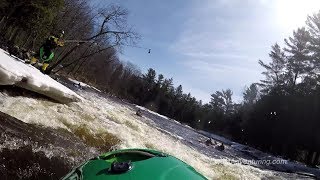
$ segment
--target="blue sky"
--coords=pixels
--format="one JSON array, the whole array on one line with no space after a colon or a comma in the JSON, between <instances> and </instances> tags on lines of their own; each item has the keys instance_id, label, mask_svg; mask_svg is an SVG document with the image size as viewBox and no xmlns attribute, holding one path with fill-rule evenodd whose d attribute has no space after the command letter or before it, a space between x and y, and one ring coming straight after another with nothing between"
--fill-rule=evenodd
<instances>
[{"instance_id":1,"label":"blue sky","mask_svg":"<svg viewBox=\"0 0 320 180\"><path fill-rule=\"evenodd\" d=\"M260 74L263 70L257 63L259 59L269 61L268 54L270 50L270 46L277 42L282 43L284 38L290 36L293 30L304 24L307 15L320 9L320 3L316 0L198 0L113 0L104 1L100 2L118 4L129 10L129 17L128 21L142 37L137 45L152 49L149 55L145 49L125 47L120 57L122 61L129 61L139 66L144 74L149 67L155 69L157 73L161 73L167 78L173 77L175 86L182 85L185 93L189 92L198 99L206 102L210 102L210 94L218 90L230 88L234 93L234 99L240 102L244 88L264 77Z\"/></svg>"}]
</instances>

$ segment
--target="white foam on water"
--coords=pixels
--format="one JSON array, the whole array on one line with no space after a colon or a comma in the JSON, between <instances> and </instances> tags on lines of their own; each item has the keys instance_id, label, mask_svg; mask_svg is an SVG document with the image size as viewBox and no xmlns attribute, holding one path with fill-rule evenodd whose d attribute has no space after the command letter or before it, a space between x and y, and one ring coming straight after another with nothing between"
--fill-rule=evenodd
<instances>
[{"instance_id":1,"label":"white foam on water","mask_svg":"<svg viewBox=\"0 0 320 180\"><path fill-rule=\"evenodd\" d=\"M169 118L163 115L159 114L144 107L136 105L136 107L142 110L147 111L150 113L162 118L169 120Z\"/></svg>"},{"instance_id":2,"label":"white foam on water","mask_svg":"<svg viewBox=\"0 0 320 180\"><path fill-rule=\"evenodd\" d=\"M95 87L94 87L82 82L69 78L67 79L69 80L77 85L79 85L83 87L87 87L95 90L99 92L101 92L101 90L100 90Z\"/></svg>"},{"instance_id":3,"label":"white foam on water","mask_svg":"<svg viewBox=\"0 0 320 180\"><path fill-rule=\"evenodd\" d=\"M140 117L135 115L135 111L130 107L126 105L101 97L94 93L81 90L77 92L86 99L81 102L76 102L67 104L61 104L44 100L18 96L14 97L8 96L4 93L0 93L0 111L15 117L27 123L33 123L55 128L68 128L64 122L75 125L85 124L93 132L108 132L118 137L122 141L114 148L151 148L168 153L180 159L189 164L209 179L260 179L264 177L274 177L274 172L266 170L261 170L251 166L230 163L227 159L217 159L211 158L182 143L178 138L148 125L140 119L148 117ZM276 177L281 179L281 176Z\"/></svg>"}]
</instances>

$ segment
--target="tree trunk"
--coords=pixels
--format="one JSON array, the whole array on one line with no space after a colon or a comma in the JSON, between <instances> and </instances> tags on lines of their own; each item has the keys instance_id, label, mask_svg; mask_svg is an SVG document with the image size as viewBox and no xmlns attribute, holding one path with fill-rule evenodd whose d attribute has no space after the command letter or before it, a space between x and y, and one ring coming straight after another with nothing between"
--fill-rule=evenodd
<instances>
[{"instance_id":1,"label":"tree trunk","mask_svg":"<svg viewBox=\"0 0 320 180\"><path fill-rule=\"evenodd\" d=\"M16 33L18 29L17 27L14 27L11 32L11 33L9 37L9 41L13 41L12 40L15 36Z\"/></svg>"},{"instance_id":2,"label":"tree trunk","mask_svg":"<svg viewBox=\"0 0 320 180\"><path fill-rule=\"evenodd\" d=\"M320 163L319 164L320 153L319 152L315 152L314 165L319 165Z\"/></svg>"},{"instance_id":3,"label":"tree trunk","mask_svg":"<svg viewBox=\"0 0 320 180\"><path fill-rule=\"evenodd\" d=\"M296 84L296 82L298 75L298 71L295 75L293 85L292 89L293 88L294 88Z\"/></svg>"},{"instance_id":4,"label":"tree trunk","mask_svg":"<svg viewBox=\"0 0 320 180\"><path fill-rule=\"evenodd\" d=\"M3 37L4 35L5 34L7 29L9 28L6 27L7 21L6 23L7 16L3 16L0 22L0 32Z\"/></svg>"},{"instance_id":5,"label":"tree trunk","mask_svg":"<svg viewBox=\"0 0 320 180\"><path fill-rule=\"evenodd\" d=\"M288 145L284 144L282 146L282 154L281 152L282 156L287 157L287 146Z\"/></svg>"},{"instance_id":6,"label":"tree trunk","mask_svg":"<svg viewBox=\"0 0 320 180\"><path fill-rule=\"evenodd\" d=\"M29 42L29 41L32 36L32 32L31 34L30 32L27 38L23 44L22 43L22 47L27 49L26 45L27 46Z\"/></svg>"},{"instance_id":7,"label":"tree trunk","mask_svg":"<svg viewBox=\"0 0 320 180\"><path fill-rule=\"evenodd\" d=\"M35 44L38 37L38 35L36 35L32 42L32 49L36 51L38 51L38 49L35 49Z\"/></svg>"},{"instance_id":8,"label":"tree trunk","mask_svg":"<svg viewBox=\"0 0 320 180\"><path fill-rule=\"evenodd\" d=\"M313 165L314 153L313 151L308 151L307 159L306 160L306 164L311 165Z\"/></svg>"},{"instance_id":9,"label":"tree trunk","mask_svg":"<svg viewBox=\"0 0 320 180\"><path fill-rule=\"evenodd\" d=\"M0 27L3 27L2 24L4 21L6 16L3 16L1 19L0 23Z\"/></svg>"}]
</instances>

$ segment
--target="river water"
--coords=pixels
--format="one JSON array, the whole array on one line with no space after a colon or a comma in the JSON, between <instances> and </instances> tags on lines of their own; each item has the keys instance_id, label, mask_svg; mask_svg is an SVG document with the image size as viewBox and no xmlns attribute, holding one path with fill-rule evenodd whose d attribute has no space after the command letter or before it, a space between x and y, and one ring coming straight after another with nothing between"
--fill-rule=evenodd
<instances>
[{"instance_id":1,"label":"river water","mask_svg":"<svg viewBox=\"0 0 320 180\"><path fill-rule=\"evenodd\" d=\"M231 163L236 159L250 159L252 156L234 149L230 144L225 146L225 151L218 151L212 146L206 146L203 142L207 137L203 135L203 132L199 132L187 126L143 109L142 118L134 114L139 107L123 102L116 98L111 98L91 90L72 88L86 100L81 102L66 104L61 104L36 95L27 91L22 91L18 93L11 93L15 88L5 88L0 91L0 111L18 119L4 116L0 122L2 128L0 144L0 173L3 173L2 177L11 177L28 179L56 179L64 174L77 164L106 151L125 148L151 148L168 153L179 158L192 166L209 179L290 179L294 178L307 179L311 177L290 173L275 171L275 167L245 165L240 163ZM213 135L219 144L221 137ZM16 122L14 126L7 122Z\"/></svg>"}]
</instances>

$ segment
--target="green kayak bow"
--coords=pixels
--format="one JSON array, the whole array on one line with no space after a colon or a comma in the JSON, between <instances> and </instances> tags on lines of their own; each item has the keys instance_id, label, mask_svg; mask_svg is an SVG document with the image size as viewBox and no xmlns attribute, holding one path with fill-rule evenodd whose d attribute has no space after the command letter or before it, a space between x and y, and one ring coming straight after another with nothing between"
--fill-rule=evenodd
<instances>
[{"instance_id":1,"label":"green kayak bow","mask_svg":"<svg viewBox=\"0 0 320 180\"><path fill-rule=\"evenodd\" d=\"M92 159L86 162L74 169L62 179L65 180L183 180L187 179L194 180L201 180L206 178L189 165L178 159L170 155L153 150L145 149L128 149L124 150L120 150L107 153Z\"/></svg>"}]
</instances>

